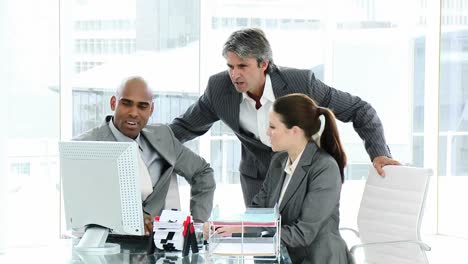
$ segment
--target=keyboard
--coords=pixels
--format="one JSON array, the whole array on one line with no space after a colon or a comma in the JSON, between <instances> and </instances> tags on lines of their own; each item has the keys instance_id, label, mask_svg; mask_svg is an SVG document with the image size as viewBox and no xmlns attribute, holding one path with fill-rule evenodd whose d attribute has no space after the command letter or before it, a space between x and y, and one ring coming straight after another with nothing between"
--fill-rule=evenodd
<instances>
[{"instance_id":1,"label":"keyboard","mask_svg":"<svg viewBox=\"0 0 468 264\"><path fill-rule=\"evenodd\" d=\"M112 243L116 243L120 242L127 243L146 243L150 240L149 236L128 235L113 234L109 234L107 240L107 242Z\"/></svg>"}]
</instances>

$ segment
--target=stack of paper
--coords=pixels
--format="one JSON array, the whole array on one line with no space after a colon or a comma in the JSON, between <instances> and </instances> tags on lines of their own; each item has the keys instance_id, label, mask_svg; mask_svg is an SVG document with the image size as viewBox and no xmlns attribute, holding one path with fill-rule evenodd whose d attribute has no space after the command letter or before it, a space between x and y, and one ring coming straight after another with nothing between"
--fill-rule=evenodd
<instances>
[{"instance_id":1,"label":"stack of paper","mask_svg":"<svg viewBox=\"0 0 468 264\"><path fill-rule=\"evenodd\" d=\"M212 224L217 225L223 226L227 225L242 226L240 225L248 226L271 227L275 227L278 217L278 213L276 208L247 208L245 212L243 213L230 212L229 210L222 210L218 207L215 207L212 212Z\"/></svg>"},{"instance_id":2,"label":"stack of paper","mask_svg":"<svg viewBox=\"0 0 468 264\"><path fill-rule=\"evenodd\" d=\"M164 210L159 218L159 221L154 221L153 227L154 235L154 241L157 248L163 250L182 250L184 238L182 233L184 228L183 223L186 219L188 215L186 212L169 210Z\"/></svg>"}]
</instances>

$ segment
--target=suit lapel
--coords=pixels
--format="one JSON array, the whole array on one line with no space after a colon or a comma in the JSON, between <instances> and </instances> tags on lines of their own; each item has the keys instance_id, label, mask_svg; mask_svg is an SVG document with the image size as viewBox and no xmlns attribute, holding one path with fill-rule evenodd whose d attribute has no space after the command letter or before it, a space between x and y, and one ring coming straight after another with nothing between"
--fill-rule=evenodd
<instances>
[{"instance_id":1,"label":"suit lapel","mask_svg":"<svg viewBox=\"0 0 468 264\"><path fill-rule=\"evenodd\" d=\"M303 182L307 176L307 173L312 163L312 159L317 149L315 142L311 142L306 145L304 150L297 166L292 176L279 208L280 212L282 211L294 194L296 194L299 187Z\"/></svg>"},{"instance_id":2,"label":"suit lapel","mask_svg":"<svg viewBox=\"0 0 468 264\"><path fill-rule=\"evenodd\" d=\"M169 142L162 140L162 139L157 131L150 131L146 128L144 128L141 132L151 145L161 157L171 165L171 167L175 165L174 155L170 155L169 150L170 152L170 148L166 145Z\"/></svg>"},{"instance_id":3,"label":"suit lapel","mask_svg":"<svg viewBox=\"0 0 468 264\"><path fill-rule=\"evenodd\" d=\"M270 74L270 78L272 83L272 87L275 98L275 99L285 95L288 94L287 88L286 84L281 76L280 72L281 71L277 70L271 73Z\"/></svg>"},{"instance_id":4,"label":"suit lapel","mask_svg":"<svg viewBox=\"0 0 468 264\"><path fill-rule=\"evenodd\" d=\"M147 201L158 195L163 191L164 183L171 180L171 176L173 172L175 163L175 156L173 153L171 156L171 151L173 151L173 148L170 148L168 144L170 144L167 139L163 140L157 130L159 129L155 128L150 130L146 126L141 132L146 139L161 157L161 158L165 160L169 165L168 167L163 167L166 169L162 171L161 170L161 174L157 182L153 186L153 193L147 197Z\"/></svg>"},{"instance_id":5,"label":"suit lapel","mask_svg":"<svg viewBox=\"0 0 468 264\"><path fill-rule=\"evenodd\" d=\"M274 181L277 182L272 184L272 190L270 191L271 195L269 201L269 207L272 207L278 202L279 198L285 178L285 175L284 168L288 159L286 154L286 158L281 161L276 163L274 169L269 173L273 173L272 174L270 178Z\"/></svg>"},{"instance_id":6,"label":"suit lapel","mask_svg":"<svg viewBox=\"0 0 468 264\"><path fill-rule=\"evenodd\" d=\"M239 132L239 122L240 104L242 100L242 94L237 92L235 88L230 81L230 86L228 90L228 95L221 95L219 99L220 105L222 108L226 110L225 120L223 120L226 124L230 125L230 128L235 132Z\"/></svg>"}]
</instances>

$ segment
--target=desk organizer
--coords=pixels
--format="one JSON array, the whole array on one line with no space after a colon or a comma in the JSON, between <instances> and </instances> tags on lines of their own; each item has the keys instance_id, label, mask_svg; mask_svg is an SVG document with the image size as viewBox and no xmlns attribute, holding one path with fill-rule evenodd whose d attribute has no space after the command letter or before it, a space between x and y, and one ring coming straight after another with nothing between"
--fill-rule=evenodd
<instances>
[{"instance_id":1,"label":"desk organizer","mask_svg":"<svg viewBox=\"0 0 468 264\"><path fill-rule=\"evenodd\" d=\"M277 206L274 208L249 208L243 213L233 213L226 210L221 210L217 205L213 210L209 222L210 229L208 242L209 244L208 251L210 258L239 258L239 257L258 260L262 259L275 260L279 260L280 254L280 234L281 218ZM240 227L244 232L227 237L219 235L216 230L219 226L227 226Z\"/></svg>"}]
</instances>

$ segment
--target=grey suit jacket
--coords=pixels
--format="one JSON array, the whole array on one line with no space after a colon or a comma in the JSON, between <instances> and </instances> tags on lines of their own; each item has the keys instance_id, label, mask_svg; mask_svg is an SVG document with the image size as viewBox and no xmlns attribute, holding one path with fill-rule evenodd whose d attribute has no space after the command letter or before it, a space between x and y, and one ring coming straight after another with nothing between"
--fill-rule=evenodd
<instances>
[{"instance_id":1,"label":"grey suit jacket","mask_svg":"<svg viewBox=\"0 0 468 264\"><path fill-rule=\"evenodd\" d=\"M349 253L346 245L339 232L339 205L341 186L342 185L338 166L335 160L327 153L318 147L314 142L310 142L306 147L292 176L279 208L281 216L281 240L287 247L293 263L314 263L321 264L328 263L333 264L348 263ZM288 153L279 153L273 157L267 176L259 193L255 197L252 204L256 207L273 208L278 201L286 174L284 170L288 157Z\"/></svg>"},{"instance_id":2,"label":"grey suit jacket","mask_svg":"<svg viewBox=\"0 0 468 264\"><path fill-rule=\"evenodd\" d=\"M141 133L158 153L167 163L162 174L153 187L153 191L146 199L143 203L143 210L153 216L160 215L164 207L172 173L176 173L184 177L191 186L191 191L190 206L191 214L194 218L206 221L210 216L213 204L213 197L215 189L215 183L212 169L206 161L181 144L175 137L171 130L167 125L148 125L143 129ZM111 116L107 116L105 124L101 126L97 127L74 139L74 140L91 141L116 141L109 127Z\"/></svg>"},{"instance_id":3,"label":"grey suit jacket","mask_svg":"<svg viewBox=\"0 0 468 264\"><path fill-rule=\"evenodd\" d=\"M207 132L216 121L221 120L230 127L242 143L242 153L239 169L242 176L262 180L264 179L273 154L271 148L254 138L253 134L242 129L239 124L239 112L242 96L235 89L226 70L210 77L207 87L204 93L194 104L190 106L184 114L174 120L170 125L176 137L183 143ZM321 106L330 108L339 120L346 122L352 121L355 129L364 141L365 147L371 159L381 155L390 157L390 153L385 141L383 128L380 120L371 105L357 97L330 87L316 79L312 71L287 68L279 68L270 75L274 94L276 98L293 93L300 93L308 95ZM242 189L244 193L250 193L250 198L257 193L258 189ZM242 187L249 188L249 186Z\"/></svg>"}]
</instances>

